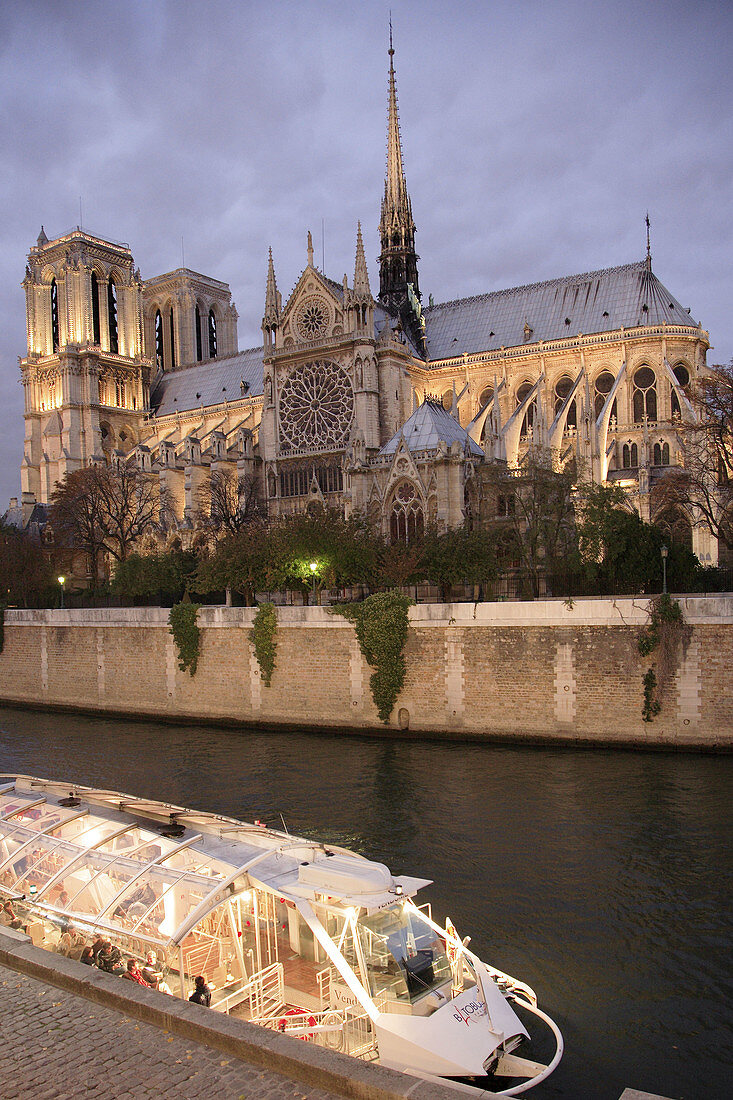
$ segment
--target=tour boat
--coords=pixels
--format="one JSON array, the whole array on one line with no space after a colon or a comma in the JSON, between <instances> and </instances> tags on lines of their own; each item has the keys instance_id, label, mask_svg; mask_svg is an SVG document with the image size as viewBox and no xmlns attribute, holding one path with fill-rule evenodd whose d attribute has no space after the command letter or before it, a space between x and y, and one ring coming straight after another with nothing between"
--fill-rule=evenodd
<instances>
[{"instance_id":1,"label":"tour boat","mask_svg":"<svg viewBox=\"0 0 733 1100\"><path fill-rule=\"evenodd\" d=\"M124 954L142 960L153 950L164 990L187 1000L197 975L204 975L212 992L212 1007L295 1037L427 1079L460 1082L462 1090L489 1076L493 1090L512 1097L546 1079L562 1058L563 1040L557 1025L539 1008L533 989L483 962L457 934L449 920L441 927L414 897L430 881L391 873L387 867L339 846L294 836L282 830L105 790L17 775L0 777L0 901L11 903L2 916L35 944L75 957L100 933ZM552 1055L544 1064L514 1053L529 1036L523 1021L540 1021ZM496 1079L512 1079L506 1089L497 1088Z\"/></svg>"}]
</instances>

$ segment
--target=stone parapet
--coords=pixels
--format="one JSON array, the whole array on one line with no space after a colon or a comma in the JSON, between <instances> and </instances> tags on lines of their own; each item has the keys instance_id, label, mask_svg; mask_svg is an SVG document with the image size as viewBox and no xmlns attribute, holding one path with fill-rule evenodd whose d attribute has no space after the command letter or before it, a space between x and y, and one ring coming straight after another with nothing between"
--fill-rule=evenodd
<instances>
[{"instance_id":1,"label":"stone parapet","mask_svg":"<svg viewBox=\"0 0 733 1100\"><path fill-rule=\"evenodd\" d=\"M351 622L320 607L278 607L276 666L270 688L263 685L250 637L255 609L208 606L200 608L201 649L195 678L180 670L165 608L6 610L5 643L0 659L0 700L8 703L234 725L335 728L342 732L585 744L721 749L733 746L733 699L730 692L730 669L733 665L733 595L679 597L686 626L669 661L661 662L659 650L642 659L637 644L640 630L649 622L649 599L629 597L501 603L420 604L410 608L405 684L386 728L379 721L369 688L371 670L361 655ZM643 676L653 664L658 673L661 710L651 723L642 721Z\"/></svg>"}]
</instances>

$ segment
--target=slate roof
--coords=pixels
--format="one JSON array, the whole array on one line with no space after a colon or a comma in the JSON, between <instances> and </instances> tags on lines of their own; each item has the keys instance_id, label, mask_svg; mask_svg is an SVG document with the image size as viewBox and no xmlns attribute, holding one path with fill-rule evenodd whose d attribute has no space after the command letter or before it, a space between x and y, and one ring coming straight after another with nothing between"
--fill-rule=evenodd
<instances>
[{"instance_id":1,"label":"slate roof","mask_svg":"<svg viewBox=\"0 0 733 1100\"><path fill-rule=\"evenodd\" d=\"M226 401L238 401L242 396L253 397L263 395L263 348L247 349L232 356L212 360L176 371L165 372L156 379L151 394L150 405L159 416L220 404ZM248 384L248 391L242 395L241 380Z\"/></svg>"},{"instance_id":2,"label":"slate roof","mask_svg":"<svg viewBox=\"0 0 733 1100\"><path fill-rule=\"evenodd\" d=\"M641 260L640 262L499 291L427 307L424 311L428 358L436 360L544 341L563 339L582 333L589 334L616 330L622 327L652 326L664 323L691 326L698 324ZM531 327L531 334L525 337L525 322Z\"/></svg>"},{"instance_id":3,"label":"slate roof","mask_svg":"<svg viewBox=\"0 0 733 1100\"><path fill-rule=\"evenodd\" d=\"M410 452L429 451L437 451L439 442L443 442L448 446L457 441L473 455L484 457L484 451L469 437L467 432L453 416L437 401L427 398L413 413L398 432L380 449L379 456L390 456L396 452L403 437Z\"/></svg>"}]
</instances>

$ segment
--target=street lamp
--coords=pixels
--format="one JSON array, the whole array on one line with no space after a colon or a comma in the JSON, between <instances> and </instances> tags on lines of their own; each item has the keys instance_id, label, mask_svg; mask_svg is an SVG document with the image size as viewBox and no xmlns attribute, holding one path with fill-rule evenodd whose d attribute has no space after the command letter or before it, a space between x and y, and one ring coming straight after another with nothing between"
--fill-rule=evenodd
<instances>
[{"instance_id":1,"label":"street lamp","mask_svg":"<svg viewBox=\"0 0 733 1100\"><path fill-rule=\"evenodd\" d=\"M65 575L59 575L57 579L61 589L61 603L60 605L63 610L64 607L64 587L66 579Z\"/></svg>"},{"instance_id":2,"label":"street lamp","mask_svg":"<svg viewBox=\"0 0 733 1100\"><path fill-rule=\"evenodd\" d=\"M316 602L316 576L318 565L317 561L311 561L309 565L310 570L312 575L312 586L313 606Z\"/></svg>"},{"instance_id":3,"label":"street lamp","mask_svg":"<svg viewBox=\"0 0 733 1100\"><path fill-rule=\"evenodd\" d=\"M660 548L660 552L662 560L663 570L663 594L667 594L667 560L669 551L667 545L662 545Z\"/></svg>"}]
</instances>

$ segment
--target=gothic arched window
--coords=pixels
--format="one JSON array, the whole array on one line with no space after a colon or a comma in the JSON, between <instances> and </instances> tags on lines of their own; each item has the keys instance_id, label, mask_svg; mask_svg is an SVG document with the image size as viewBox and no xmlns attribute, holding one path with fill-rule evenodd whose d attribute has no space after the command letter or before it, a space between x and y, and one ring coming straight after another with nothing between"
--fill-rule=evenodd
<instances>
[{"instance_id":1,"label":"gothic arched window","mask_svg":"<svg viewBox=\"0 0 733 1100\"><path fill-rule=\"evenodd\" d=\"M692 527L687 515L678 507L671 507L666 510L655 520L655 524L662 532L669 541L692 550Z\"/></svg>"},{"instance_id":2,"label":"gothic arched window","mask_svg":"<svg viewBox=\"0 0 733 1100\"><path fill-rule=\"evenodd\" d=\"M55 278L51 280L50 293L51 315L52 345L52 352L58 351L60 346L59 323L58 294L58 288Z\"/></svg>"},{"instance_id":3,"label":"gothic arched window","mask_svg":"<svg viewBox=\"0 0 733 1100\"><path fill-rule=\"evenodd\" d=\"M99 298L99 287L96 273L92 270L91 277L91 295L92 317L92 340L95 345L101 345L100 313Z\"/></svg>"},{"instance_id":4,"label":"gothic arched window","mask_svg":"<svg viewBox=\"0 0 733 1100\"><path fill-rule=\"evenodd\" d=\"M169 328L170 350L170 366L171 370L175 370L176 365L175 346L174 317L173 308L171 305L169 316Z\"/></svg>"},{"instance_id":5,"label":"gothic arched window","mask_svg":"<svg viewBox=\"0 0 733 1100\"><path fill-rule=\"evenodd\" d=\"M607 398L613 387L615 380L613 374L609 371L602 371L595 380L594 387L595 392L594 397L594 407L596 420L600 417ZM614 400L611 412L611 417L617 418L616 400Z\"/></svg>"},{"instance_id":6,"label":"gothic arched window","mask_svg":"<svg viewBox=\"0 0 733 1100\"><path fill-rule=\"evenodd\" d=\"M558 379L555 385L554 415L557 416L571 391L573 386L573 381L569 376L565 375ZM573 399L568 412L566 422L566 429L577 427L576 403Z\"/></svg>"},{"instance_id":7,"label":"gothic arched window","mask_svg":"<svg viewBox=\"0 0 733 1100\"><path fill-rule=\"evenodd\" d=\"M108 320L109 348L110 352L117 354L119 351L118 328L117 309L117 291L114 281L110 278L108 284Z\"/></svg>"},{"instance_id":8,"label":"gothic arched window","mask_svg":"<svg viewBox=\"0 0 733 1100\"><path fill-rule=\"evenodd\" d=\"M196 346L196 356L197 362L201 362L203 359L203 352L200 309L198 305L196 305L195 312L195 324Z\"/></svg>"},{"instance_id":9,"label":"gothic arched window","mask_svg":"<svg viewBox=\"0 0 733 1100\"><path fill-rule=\"evenodd\" d=\"M533 399L528 405L525 413L520 434L521 439L526 438L529 433L529 429L533 427L535 407L535 402ZM529 382L524 382L518 389L516 395L516 408L520 407L523 403L533 388L533 383Z\"/></svg>"},{"instance_id":10,"label":"gothic arched window","mask_svg":"<svg viewBox=\"0 0 733 1100\"><path fill-rule=\"evenodd\" d=\"M393 496L390 515L390 538L393 543L400 541L408 544L423 536L424 530L424 514L422 504L413 484L405 481L399 484Z\"/></svg>"},{"instance_id":11,"label":"gothic arched window","mask_svg":"<svg viewBox=\"0 0 733 1100\"><path fill-rule=\"evenodd\" d=\"M633 413L635 422L640 423L645 417L649 421L657 421L657 405L656 376L653 370L647 366L642 366L635 371L633 379L634 388L633 397Z\"/></svg>"},{"instance_id":12,"label":"gothic arched window","mask_svg":"<svg viewBox=\"0 0 733 1100\"><path fill-rule=\"evenodd\" d=\"M216 318L213 309L210 308L208 318L209 359L217 358L217 331Z\"/></svg>"},{"instance_id":13,"label":"gothic arched window","mask_svg":"<svg viewBox=\"0 0 733 1100\"><path fill-rule=\"evenodd\" d=\"M684 364L678 364L672 369L679 386L683 388L689 385L690 379L689 372ZM678 395L674 387L671 387L671 413L673 417L681 417L681 410Z\"/></svg>"},{"instance_id":14,"label":"gothic arched window","mask_svg":"<svg viewBox=\"0 0 733 1100\"><path fill-rule=\"evenodd\" d=\"M160 370L164 370L164 341L162 316L160 310L156 310L154 322L155 346L156 368Z\"/></svg>"}]
</instances>

